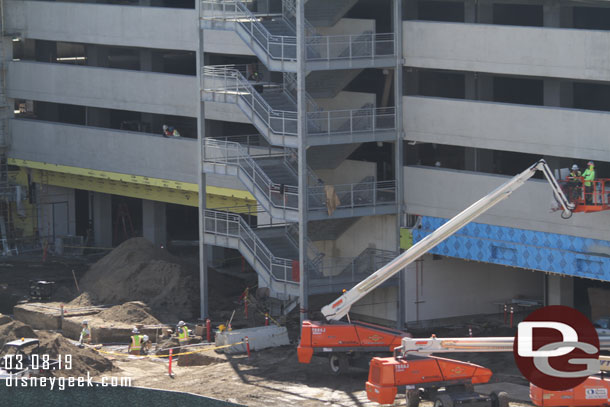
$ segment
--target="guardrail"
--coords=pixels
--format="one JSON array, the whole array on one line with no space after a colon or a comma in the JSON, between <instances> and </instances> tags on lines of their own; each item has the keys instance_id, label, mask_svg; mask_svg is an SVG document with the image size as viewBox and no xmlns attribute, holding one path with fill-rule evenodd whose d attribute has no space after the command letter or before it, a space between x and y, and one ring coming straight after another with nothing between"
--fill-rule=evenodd
<instances>
[{"instance_id":1,"label":"guardrail","mask_svg":"<svg viewBox=\"0 0 610 407\"><path fill-rule=\"evenodd\" d=\"M220 93L240 98L265 124L273 133L286 136L297 136L298 126L298 116L296 111L274 110L265 100L250 81L246 79L240 70L229 65L221 66L207 66L203 68L204 86L204 92L211 93ZM307 124L308 134L314 136L329 136L361 132L391 131L396 129L396 111L394 107L376 108L370 104L359 109L307 112ZM281 84L269 84L265 87L281 88Z\"/></svg>"},{"instance_id":2,"label":"guardrail","mask_svg":"<svg viewBox=\"0 0 610 407\"><path fill-rule=\"evenodd\" d=\"M292 136L297 136L298 123L297 112L291 111L274 110L255 89L253 85L249 82L239 70L224 66L207 66L203 68L204 86L204 92L211 93L221 93L234 96L242 100L271 131L276 134Z\"/></svg>"},{"instance_id":3,"label":"guardrail","mask_svg":"<svg viewBox=\"0 0 610 407\"><path fill-rule=\"evenodd\" d=\"M397 55L395 36L391 33L377 33L369 32L362 34L330 36L318 36L312 26L306 22L306 57L308 61L317 62L325 62L353 59L374 59L384 57L392 57ZM222 20L234 23L242 28L265 52L272 59L284 61L288 60L292 61L296 60L296 36L282 36L272 35L260 21L264 18L268 18L272 15L255 15L244 3L237 0L218 1L202 0L203 20ZM295 30L295 26L289 17L294 14L293 10L284 11L281 17Z\"/></svg>"},{"instance_id":4,"label":"guardrail","mask_svg":"<svg viewBox=\"0 0 610 407\"><path fill-rule=\"evenodd\" d=\"M236 166L243 172L257 189L266 197L270 204L277 208L293 210L298 210L298 187L274 183L256 162L248 153L247 149L243 147L238 143L206 138L204 142L204 160L208 162L219 163ZM266 155L266 157L272 157L275 155ZM283 154L276 157L283 157Z\"/></svg>"},{"instance_id":5,"label":"guardrail","mask_svg":"<svg viewBox=\"0 0 610 407\"><path fill-rule=\"evenodd\" d=\"M353 208L389 204L394 204L396 201L396 181L368 181L374 177L367 177L362 182L354 184L349 184L331 185L334 189L334 193L338 199L337 209ZM327 197L330 192L325 186L317 186L315 187L310 187L308 193L308 206L310 210L327 210Z\"/></svg>"},{"instance_id":6,"label":"guardrail","mask_svg":"<svg viewBox=\"0 0 610 407\"><path fill-rule=\"evenodd\" d=\"M265 269L274 280L286 283L299 283L293 279L292 268L292 259L279 258L274 256L241 216L229 213L210 210L204 210L204 232L212 234L240 239L241 243L247 247L259 264L263 265Z\"/></svg>"}]
</instances>

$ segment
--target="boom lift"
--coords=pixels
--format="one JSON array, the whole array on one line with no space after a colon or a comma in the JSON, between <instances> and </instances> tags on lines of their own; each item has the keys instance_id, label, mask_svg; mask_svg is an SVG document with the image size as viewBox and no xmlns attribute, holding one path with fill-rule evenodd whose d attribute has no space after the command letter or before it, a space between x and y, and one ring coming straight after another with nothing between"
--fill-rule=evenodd
<instances>
[{"instance_id":1,"label":"boom lift","mask_svg":"<svg viewBox=\"0 0 610 407\"><path fill-rule=\"evenodd\" d=\"M401 344L402 339L411 335L407 333L370 324L350 321L348 314L351 306L401 270L455 233L460 229L505 199L534 175L537 171L541 171L551 186L554 195L562 209L562 218L567 219L572 216L574 206L566 197L545 161L541 159L537 162L464 210L429 235L355 286L330 304L323 307L322 313L328 322L302 321L301 339L298 349L298 358L300 363L309 363L314 355L329 355L329 362L332 373L338 374L350 364L369 354L382 352L388 354ZM337 322L348 315L348 323Z\"/></svg>"},{"instance_id":2,"label":"boom lift","mask_svg":"<svg viewBox=\"0 0 610 407\"><path fill-rule=\"evenodd\" d=\"M395 348L394 357L384 358L375 358L371 361L366 390L368 399L383 404L393 404L399 388L406 389L407 405L413 407L418 405L420 397L434 402L435 407L451 407L456 404L471 403L495 407L507 407L507 395L502 392L484 396L473 391L473 385L487 383L491 378L492 374L491 370L475 364L433 356L429 354L448 353L513 352L514 337L446 338L441 339L434 336L430 338L403 338L401 347ZM571 390L559 392L555 391L549 392L530 383L530 398L536 406L597 406L609 404L610 379L602 376L590 376L585 382ZM601 371L610 371L610 357L600 356ZM610 337L601 337L600 341L600 349L610 349ZM586 392L587 388L590 394L592 388L597 391L594 398Z\"/></svg>"}]
</instances>

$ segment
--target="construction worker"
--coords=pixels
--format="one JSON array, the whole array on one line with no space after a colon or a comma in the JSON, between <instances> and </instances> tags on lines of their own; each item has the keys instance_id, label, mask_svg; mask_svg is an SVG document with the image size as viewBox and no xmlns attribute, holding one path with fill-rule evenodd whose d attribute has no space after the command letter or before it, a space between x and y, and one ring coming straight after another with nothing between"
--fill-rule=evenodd
<instances>
[{"instance_id":1,"label":"construction worker","mask_svg":"<svg viewBox=\"0 0 610 407\"><path fill-rule=\"evenodd\" d=\"M128 353L129 353L133 355L140 355L141 353L143 336L142 336L137 328L134 328L132 331L131 342L128 348Z\"/></svg>"},{"instance_id":2,"label":"construction worker","mask_svg":"<svg viewBox=\"0 0 610 407\"><path fill-rule=\"evenodd\" d=\"M582 174L577 164L573 164L570 172L568 178L568 182L567 186L568 190L568 198L573 202L577 201L580 196L581 192L582 182L581 177L582 179Z\"/></svg>"},{"instance_id":3,"label":"construction worker","mask_svg":"<svg viewBox=\"0 0 610 407\"><path fill-rule=\"evenodd\" d=\"M84 344L90 344L91 340L91 334L89 326L87 320L83 320L82 323L82 328L79 340L79 347L84 347Z\"/></svg>"},{"instance_id":4,"label":"construction worker","mask_svg":"<svg viewBox=\"0 0 610 407\"><path fill-rule=\"evenodd\" d=\"M147 334L142 336L141 349L141 354L146 355L149 353L152 347L152 344Z\"/></svg>"},{"instance_id":5,"label":"construction worker","mask_svg":"<svg viewBox=\"0 0 610 407\"><path fill-rule=\"evenodd\" d=\"M181 347L187 345L189 341L189 336L188 329L184 321L179 321L176 331L178 338L179 343Z\"/></svg>"},{"instance_id":6,"label":"construction worker","mask_svg":"<svg viewBox=\"0 0 610 407\"><path fill-rule=\"evenodd\" d=\"M170 126L168 130L169 130L169 135L173 137L179 137L181 136L177 129L176 129L172 126Z\"/></svg>"},{"instance_id":7,"label":"construction worker","mask_svg":"<svg viewBox=\"0 0 610 407\"><path fill-rule=\"evenodd\" d=\"M587 164L587 168L582 174L584 180L585 192L585 196L586 204L589 205L593 204L593 182L595 179L595 175L594 162L590 160Z\"/></svg>"}]
</instances>

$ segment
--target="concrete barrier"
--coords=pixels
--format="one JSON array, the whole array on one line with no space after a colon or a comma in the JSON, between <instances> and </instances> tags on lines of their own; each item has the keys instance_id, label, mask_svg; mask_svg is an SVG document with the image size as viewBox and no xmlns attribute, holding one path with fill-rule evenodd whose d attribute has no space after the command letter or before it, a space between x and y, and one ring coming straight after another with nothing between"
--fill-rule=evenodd
<instances>
[{"instance_id":1,"label":"concrete barrier","mask_svg":"<svg viewBox=\"0 0 610 407\"><path fill-rule=\"evenodd\" d=\"M223 346L246 341L244 337L248 337L251 351L256 351L268 348L289 345L289 339L286 327L268 326L252 328L220 332L216 332L216 346ZM245 343L237 345L219 350L229 354L246 352L246 345Z\"/></svg>"}]
</instances>

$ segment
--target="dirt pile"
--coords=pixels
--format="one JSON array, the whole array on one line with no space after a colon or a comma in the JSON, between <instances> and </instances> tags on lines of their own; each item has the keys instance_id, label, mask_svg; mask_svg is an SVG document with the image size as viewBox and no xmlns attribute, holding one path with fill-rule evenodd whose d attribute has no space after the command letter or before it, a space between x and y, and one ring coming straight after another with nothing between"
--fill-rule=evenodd
<instances>
[{"instance_id":1,"label":"dirt pile","mask_svg":"<svg viewBox=\"0 0 610 407\"><path fill-rule=\"evenodd\" d=\"M204 354L205 353L193 353L179 356L177 361L178 366L203 366L225 362L227 360L216 357Z\"/></svg>"},{"instance_id":2,"label":"dirt pile","mask_svg":"<svg viewBox=\"0 0 610 407\"><path fill-rule=\"evenodd\" d=\"M68 307L90 307L88 306L96 305L97 301L92 293L88 292L84 292L77 297L73 299L73 300L66 304Z\"/></svg>"},{"instance_id":3,"label":"dirt pile","mask_svg":"<svg viewBox=\"0 0 610 407\"><path fill-rule=\"evenodd\" d=\"M59 334L39 331L38 335L40 342L40 354L48 354L52 360L61 355L64 359L66 355L71 355L72 361L72 366L70 370L65 369L53 371L53 375L59 377L68 377L72 376L77 377L87 377L87 373L94 376L113 370L114 366L111 361L102 356L94 350L87 348L80 348L74 345L68 340Z\"/></svg>"},{"instance_id":4,"label":"dirt pile","mask_svg":"<svg viewBox=\"0 0 610 407\"><path fill-rule=\"evenodd\" d=\"M18 339L23 338L33 338L38 337L31 328L31 327L19 321L15 321L11 318L5 315L0 314L0 349L7 342Z\"/></svg>"},{"instance_id":5,"label":"dirt pile","mask_svg":"<svg viewBox=\"0 0 610 407\"><path fill-rule=\"evenodd\" d=\"M150 314L151 310L147 305L142 302L136 301L132 301L106 309L95 316L96 318L100 318L104 320L128 323L150 325L156 325L160 324L159 320Z\"/></svg>"},{"instance_id":6,"label":"dirt pile","mask_svg":"<svg viewBox=\"0 0 610 407\"><path fill-rule=\"evenodd\" d=\"M119 304L130 301L142 301L151 307L152 313L165 320L176 320L192 318L198 304L197 283L193 278L193 274L176 258L163 249L157 248L149 241L143 238L133 238L123 243L93 265L82 278L80 282L81 288L101 304Z\"/></svg>"}]
</instances>

